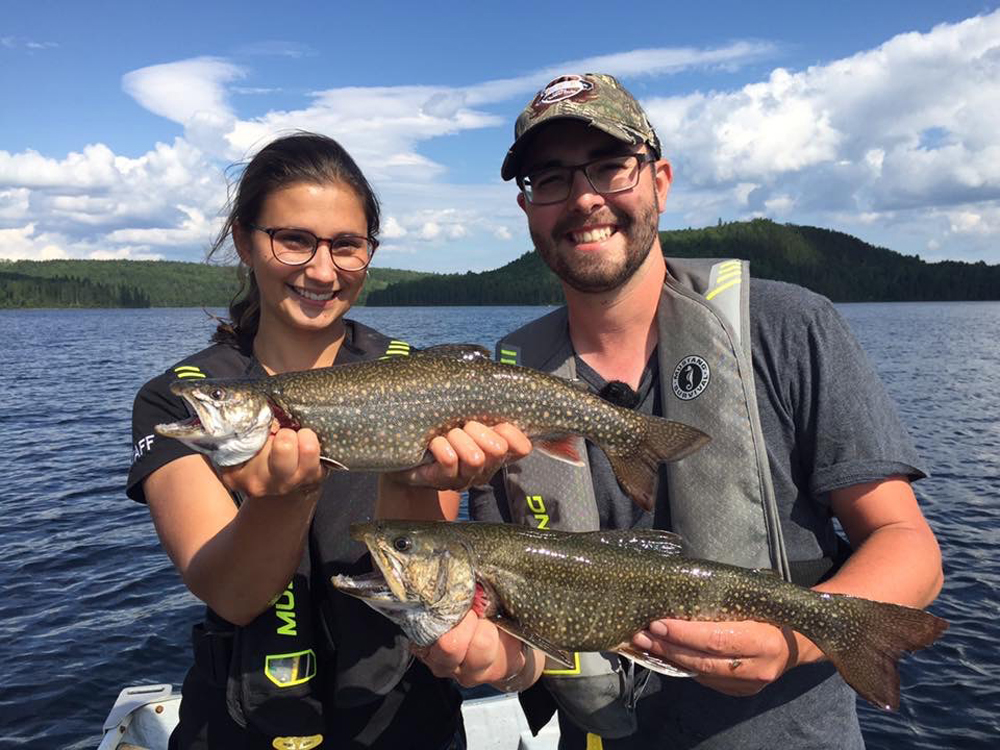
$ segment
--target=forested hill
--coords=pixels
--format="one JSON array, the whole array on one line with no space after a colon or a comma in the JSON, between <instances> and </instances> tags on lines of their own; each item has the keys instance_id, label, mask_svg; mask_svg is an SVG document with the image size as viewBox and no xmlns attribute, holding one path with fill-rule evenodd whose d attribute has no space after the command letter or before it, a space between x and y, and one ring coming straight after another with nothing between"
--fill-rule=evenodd
<instances>
[{"instance_id":1,"label":"forested hill","mask_svg":"<svg viewBox=\"0 0 1000 750\"><path fill-rule=\"evenodd\" d=\"M752 276L797 283L837 301L907 301L1000 300L1000 266L948 261L931 263L868 244L850 235L825 229L776 223L760 219L747 222L734 222L706 228L660 232L665 256L740 258L750 260ZM531 252L496 270L480 273L438 275L392 285L369 296L368 305L391 305L562 304L561 287L537 254Z\"/></svg>"},{"instance_id":2,"label":"forested hill","mask_svg":"<svg viewBox=\"0 0 1000 750\"><path fill-rule=\"evenodd\" d=\"M0 308L39 307L227 307L240 285L235 267L209 264L161 261L125 261L54 260L0 262ZM362 293L361 303L368 293L397 282L418 279L426 273L374 267Z\"/></svg>"},{"instance_id":3,"label":"forested hill","mask_svg":"<svg viewBox=\"0 0 1000 750\"><path fill-rule=\"evenodd\" d=\"M967 300L1000 300L1000 266L947 261L931 263L868 244L852 236L830 230L758 220L659 233L667 256L750 259L753 276L797 283L838 301ZM239 286L234 266L160 261L0 261L0 307L130 307L167 306L226 307ZM562 304L561 287L537 254L531 252L500 268L488 272L444 275L374 267L358 303L373 305L527 305Z\"/></svg>"}]
</instances>

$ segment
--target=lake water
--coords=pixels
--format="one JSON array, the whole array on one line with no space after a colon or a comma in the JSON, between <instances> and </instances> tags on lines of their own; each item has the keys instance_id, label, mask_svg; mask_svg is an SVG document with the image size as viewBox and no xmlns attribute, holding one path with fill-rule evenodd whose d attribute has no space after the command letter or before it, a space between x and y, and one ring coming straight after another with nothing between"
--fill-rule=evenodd
<instances>
[{"instance_id":1,"label":"lake water","mask_svg":"<svg viewBox=\"0 0 1000 750\"><path fill-rule=\"evenodd\" d=\"M0 339L5 345L0 423L0 649L8 676L0 682L0 747L93 748L99 743L102 722L120 689L129 683L180 683L189 662L188 632L203 608L185 589L159 547L145 508L125 499L123 488L130 457L130 414L133 395L145 380L205 343L213 326L199 309L0 311ZM861 704L863 727L870 748L993 748L1000 745L1000 554L1000 344L1000 303L891 303L840 306L885 381L934 476L915 487L944 551L946 588L931 610L950 621L951 628L936 646L906 659L902 665L902 708L897 714L881 713ZM544 308L361 308L353 317L418 346L449 342L492 343L501 334L544 312Z\"/></svg>"}]
</instances>

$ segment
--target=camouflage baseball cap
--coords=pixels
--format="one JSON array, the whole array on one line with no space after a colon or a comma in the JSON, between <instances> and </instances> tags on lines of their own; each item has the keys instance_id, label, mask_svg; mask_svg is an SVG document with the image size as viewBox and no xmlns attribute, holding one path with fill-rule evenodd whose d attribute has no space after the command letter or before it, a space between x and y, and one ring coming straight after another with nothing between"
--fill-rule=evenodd
<instances>
[{"instance_id":1,"label":"camouflage baseball cap","mask_svg":"<svg viewBox=\"0 0 1000 750\"><path fill-rule=\"evenodd\" d=\"M631 144L647 143L657 157L661 156L660 142L652 126L638 102L615 78L609 75L588 73L583 75L566 75L555 79L545 86L522 112L515 123L515 139L503 162L501 176L506 181L518 175L523 148L528 141L527 135L541 124L560 118L576 119L587 123L618 139Z\"/></svg>"}]
</instances>

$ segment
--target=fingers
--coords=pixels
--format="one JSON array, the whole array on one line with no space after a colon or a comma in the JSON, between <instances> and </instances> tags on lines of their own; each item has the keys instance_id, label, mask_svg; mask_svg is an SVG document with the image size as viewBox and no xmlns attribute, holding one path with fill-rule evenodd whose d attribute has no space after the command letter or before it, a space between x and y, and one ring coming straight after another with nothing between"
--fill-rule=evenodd
<instances>
[{"instance_id":1,"label":"fingers","mask_svg":"<svg viewBox=\"0 0 1000 750\"><path fill-rule=\"evenodd\" d=\"M304 429L298 431L283 428L277 430L258 454L241 466L222 469L220 473L223 483L230 489L252 497L287 495L295 490L311 488L323 481L325 471L320 462L321 449L318 438L312 430Z\"/></svg>"},{"instance_id":2,"label":"fingers","mask_svg":"<svg viewBox=\"0 0 1000 750\"><path fill-rule=\"evenodd\" d=\"M469 421L461 428L454 428L445 435L435 437L427 448L434 462L406 472L399 476L400 482L433 487L443 490L462 490L474 485L487 483L501 466L509 460L517 460L531 451L530 440L515 426L505 423L490 427L475 421Z\"/></svg>"},{"instance_id":3,"label":"fingers","mask_svg":"<svg viewBox=\"0 0 1000 750\"><path fill-rule=\"evenodd\" d=\"M522 667L523 657L520 642L501 631L489 620L480 618L470 611L452 630L442 635L438 641L430 647L413 649L414 654L425 663L436 677L456 679L463 686L468 687L501 680L516 668Z\"/></svg>"},{"instance_id":4,"label":"fingers","mask_svg":"<svg viewBox=\"0 0 1000 750\"><path fill-rule=\"evenodd\" d=\"M697 681L725 693L733 695L752 695L780 677L793 662L794 638L790 631L785 632L774 626L757 622L694 622L678 620L660 620L650 623L648 629L633 636L633 645L679 666L699 673Z\"/></svg>"},{"instance_id":5,"label":"fingers","mask_svg":"<svg viewBox=\"0 0 1000 750\"><path fill-rule=\"evenodd\" d=\"M509 423L501 423L492 428L495 433L505 440L507 444L506 453L508 461L515 461L526 456L531 451L532 445L530 439L517 427Z\"/></svg>"}]
</instances>

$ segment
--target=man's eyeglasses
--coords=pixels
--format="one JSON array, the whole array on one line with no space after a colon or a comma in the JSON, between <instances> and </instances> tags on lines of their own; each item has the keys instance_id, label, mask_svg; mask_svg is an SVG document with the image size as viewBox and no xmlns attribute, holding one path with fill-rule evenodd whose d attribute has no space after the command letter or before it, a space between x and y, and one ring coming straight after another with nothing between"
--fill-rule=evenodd
<instances>
[{"instance_id":1,"label":"man's eyeglasses","mask_svg":"<svg viewBox=\"0 0 1000 750\"><path fill-rule=\"evenodd\" d=\"M370 263L378 244L374 238L351 234L341 234L331 238L321 238L306 230L291 228L268 228L250 224L246 224L250 229L262 232L269 236L273 255L281 263L292 266L297 266L309 263L315 255L321 242L329 244L332 261L337 268L344 271L359 271L365 269Z\"/></svg>"},{"instance_id":2,"label":"man's eyeglasses","mask_svg":"<svg viewBox=\"0 0 1000 750\"><path fill-rule=\"evenodd\" d=\"M634 188L638 182L641 165L656 161L656 157L650 152L617 156L605 157L576 165L545 168L518 178L518 184L530 204L537 205L544 205L562 202L569 197L576 171L582 171L594 191L601 194L609 194L621 192Z\"/></svg>"}]
</instances>

